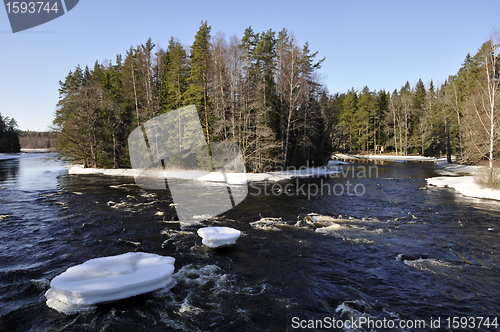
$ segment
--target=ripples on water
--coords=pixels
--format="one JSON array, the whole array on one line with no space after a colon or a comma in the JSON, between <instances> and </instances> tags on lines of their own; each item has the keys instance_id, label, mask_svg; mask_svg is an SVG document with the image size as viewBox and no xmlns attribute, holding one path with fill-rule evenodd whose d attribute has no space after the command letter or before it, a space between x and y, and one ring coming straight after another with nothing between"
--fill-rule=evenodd
<instances>
[{"instance_id":1,"label":"ripples on water","mask_svg":"<svg viewBox=\"0 0 500 332\"><path fill-rule=\"evenodd\" d=\"M497 202L456 197L452 191L440 189L419 190L425 183L425 177L435 176L433 164L391 163L379 165L378 173L370 178L345 178L290 181L289 192L275 193L271 184L262 183L249 188L250 193L242 204L216 218L183 228L176 222L172 199L167 191L144 190L137 187L131 178L92 176L68 176L61 163L49 154L34 154L20 158L0 161L0 330L17 331L292 331L292 319L322 319L327 316L339 319L362 316L383 319L428 319L432 317L495 316L500 312L499 208ZM99 305L94 311L71 315L64 315L46 307L44 294L51 279L68 268L92 258L119 254L131 251L141 251L176 257L176 286L169 291L159 291L112 303ZM243 233L234 247L214 251L203 246L195 231L202 225L223 225L240 229ZM301 185L344 184L348 181L365 186L365 195L320 195L309 197L299 190ZM320 222L310 213L329 216Z\"/></svg>"}]
</instances>

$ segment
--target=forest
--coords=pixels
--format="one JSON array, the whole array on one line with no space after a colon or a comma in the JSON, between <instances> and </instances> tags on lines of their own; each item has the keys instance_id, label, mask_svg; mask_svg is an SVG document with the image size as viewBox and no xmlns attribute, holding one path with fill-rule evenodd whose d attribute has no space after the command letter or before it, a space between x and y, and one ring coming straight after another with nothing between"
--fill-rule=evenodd
<instances>
[{"instance_id":1,"label":"forest","mask_svg":"<svg viewBox=\"0 0 500 332\"><path fill-rule=\"evenodd\" d=\"M53 149L56 145L57 140L59 136L57 132L45 131L46 132L30 131L22 131L19 138L21 149Z\"/></svg>"},{"instance_id":2,"label":"forest","mask_svg":"<svg viewBox=\"0 0 500 332\"><path fill-rule=\"evenodd\" d=\"M19 132L17 123L14 118L4 117L0 114L0 153L15 153L20 152Z\"/></svg>"},{"instance_id":3,"label":"forest","mask_svg":"<svg viewBox=\"0 0 500 332\"><path fill-rule=\"evenodd\" d=\"M334 128L331 132L332 145L336 150L351 151L391 151L401 155L414 154L437 157L455 155L458 162L466 164L476 164L484 160L492 163L498 156L499 131L498 126L499 118L499 84L500 62L498 51L500 44L497 37L486 41L474 55L467 54L462 65L456 74L450 75L443 85L436 87L431 80L427 86L420 80L412 87L408 81L398 90L391 91L372 91L366 86L360 91L351 90L344 93L338 93L328 98L329 114L334 114Z\"/></svg>"},{"instance_id":4,"label":"forest","mask_svg":"<svg viewBox=\"0 0 500 332\"><path fill-rule=\"evenodd\" d=\"M93 68L76 66L60 84L60 96L54 123L60 134L56 149L69 161L91 167L130 167L127 138L131 131L153 117L186 105L196 105L207 142L226 141L237 143L242 150L247 169L252 172L273 168L308 165L323 165L334 151L354 153L366 151L437 156L454 154L461 163L493 162L498 156L498 132L499 44L496 36L485 42L474 55L468 54L457 73L449 76L445 83L437 87L431 82L424 84L421 79L412 86L408 81L398 90L391 91L363 89L331 94L320 82L318 72L324 59L317 59L318 53L310 51L309 44L299 45L288 30L256 32L250 27L245 30L242 38L216 33L213 37L207 21L202 23L189 49L172 36L166 49L156 49L151 39L126 51L125 56L118 54L114 62L95 63Z\"/></svg>"}]
</instances>

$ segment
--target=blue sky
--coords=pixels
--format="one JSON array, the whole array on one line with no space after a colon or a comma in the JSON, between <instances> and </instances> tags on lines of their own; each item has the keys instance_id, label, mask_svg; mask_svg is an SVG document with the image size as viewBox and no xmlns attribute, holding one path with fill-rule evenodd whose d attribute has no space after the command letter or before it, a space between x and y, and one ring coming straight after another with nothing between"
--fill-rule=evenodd
<instances>
[{"instance_id":1,"label":"blue sky","mask_svg":"<svg viewBox=\"0 0 500 332\"><path fill-rule=\"evenodd\" d=\"M58 99L59 83L77 64L93 66L95 61L114 60L117 53L124 54L129 47L142 44L150 37L157 46L166 47L171 36L178 38L184 45L191 45L202 20L207 20L212 29L212 35L219 31L240 37L249 25L257 32L271 29L278 31L285 28L294 33L299 45L309 41L311 51L318 51L318 58L327 57L320 72L323 82L331 93L344 92L352 88L359 90L366 85L372 90L397 90L408 80L413 87L420 77L427 84L432 78L436 85L442 84L449 75L456 73L467 53L475 53L494 28L500 28L500 0L371 0L310 0L306 1L256 0L249 1L195 0L81 0L74 9L57 19L26 31L12 34L5 9L0 8L0 114L16 119L21 130L47 130L53 119Z\"/></svg>"}]
</instances>

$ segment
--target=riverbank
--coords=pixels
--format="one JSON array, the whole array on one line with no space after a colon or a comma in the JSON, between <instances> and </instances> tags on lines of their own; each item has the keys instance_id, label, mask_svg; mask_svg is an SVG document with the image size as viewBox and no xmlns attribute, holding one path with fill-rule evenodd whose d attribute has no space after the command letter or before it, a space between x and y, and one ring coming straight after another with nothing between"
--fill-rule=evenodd
<instances>
[{"instance_id":1,"label":"riverbank","mask_svg":"<svg viewBox=\"0 0 500 332\"><path fill-rule=\"evenodd\" d=\"M443 188L449 188L453 189L458 193L464 196L475 198L500 200L500 190L496 190L487 188L481 188L475 181L475 174L484 168L483 166L465 165L448 163L446 158L439 158L420 156L401 156L389 154L361 155L335 154L334 157L343 160L374 160L400 162L435 162L437 168L436 172L441 176L426 179L428 185Z\"/></svg>"},{"instance_id":2,"label":"riverbank","mask_svg":"<svg viewBox=\"0 0 500 332\"><path fill-rule=\"evenodd\" d=\"M436 162L446 160L446 158L425 157L425 156L414 155L406 156L390 154L369 154L365 155L343 154L334 154L332 157L343 160L378 160L383 161L406 162Z\"/></svg>"},{"instance_id":3,"label":"riverbank","mask_svg":"<svg viewBox=\"0 0 500 332\"><path fill-rule=\"evenodd\" d=\"M214 182L226 182L230 184L244 184L252 182L277 182L297 178L307 178L324 177L341 173L339 166L327 167L325 166L293 169L282 171L255 173L228 173L214 172L192 171L179 170L155 171L150 170L145 172L141 169L107 169L85 168L81 165L72 165L68 167L68 174L77 175L89 175L96 174L110 176L124 176L135 177L144 176L156 178L196 179L201 181Z\"/></svg>"},{"instance_id":4,"label":"riverbank","mask_svg":"<svg viewBox=\"0 0 500 332\"><path fill-rule=\"evenodd\" d=\"M312 168L302 168L282 171L255 173L230 173L194 171L148 171L144 174L142 169L107 169L85 168L81 165L72 165L68 167L68 174L77 175L95 175L136 177L143 176L155 178L195 179L208 182L226 182L230 184L243 184L255 182L276 182L298 178L319 178L341 173L341 162L335 163L330 162L327 166ZM335 154L334 158L345 160L380 160L398 162L435 162L437 168L436 172L443 176L426 179L428 185L443 188L451 188L461 195L476 198L500 200L500 191L481 187L474 181L474 174L484 167L449 163L444 158L438 158L418 156L374 155L359 156L355 155Z\"/></svg>"},{"instance_id":5,"label":"riverbank","mask_svg":"<svg viewBox=\"0 0 500 332\"><path fill-rule=\"evenodd\" d=\"M487 188L483 188L475 182L475 175L480 171L486 167L482 166L465 165L455 164L450 164L445 161L441 161L436 164L438 168L437 173L444 176L430 178L426 179L428 185L443 188L450 188L464 196L475 198L500 200L500 190L491 189Z\"/></svg>"},{"instance_id":6,"label":"riverbank","mask_svg":"<svg viewBox=\"0 0 500 332\"><path fill-rule=\"evenodd\" d=\"M23 148L22 147L21 152L26 153L47 153L56 152L54 148L45 148L35 149L27 148Z\"/></svg>"}]
</instances>

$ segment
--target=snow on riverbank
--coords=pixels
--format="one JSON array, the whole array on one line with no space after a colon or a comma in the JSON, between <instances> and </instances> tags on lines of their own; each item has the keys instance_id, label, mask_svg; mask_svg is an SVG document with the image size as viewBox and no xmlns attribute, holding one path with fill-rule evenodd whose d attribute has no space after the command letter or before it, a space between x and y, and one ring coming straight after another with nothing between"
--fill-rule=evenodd
<instances>
[{"instance_id":1,"label":"snow on riverbank","mask_svg":"<svg viewBox=\"0 0 500 332\"><path fill-rule=\"evenodd\" d=\"M441 175L449 175L453 176L468 175L473 175L483 167L481 166L464 165L449 163L445 160L439 160L436 162L437 168L436 172Z\"/></svg>"},{"instance_id":2,"label":"snow on riverbank","mask_svg":"<svg viewBox=\"0 0 500 332\"><path fill-rule=\"evenodd\" d=\"M439 177L429 178L427 180L428 185L432 185L437 187L452 188L461 194L468 197L489 199L500 200L500 191L486 188L482 188L477 184L475 183L474 176L462 176L454 177L447 176L443 177Z\"/></svg>"},{"instance_id":3,"label":"snow on riverbank","mask_svg":"<svg viewBox=\"0 0 500 332\"><path fill-rule=\"evenodd\" d=\"M464 196L478 198L500 200L500 190L495 190L486 188L482 188L474 181L474 174L483 168L482 166L476 166L448 163L446 158L437 158L421 156L402 156L382 154L378 155L358 155L336 154L334 157L345 160L379 160L399 162L404 162L408 161L417 162L435 162L437 167L436 172L443 176L426 179L428 185L444 188L451 188Z\"/></svg>"},{"instance_id":4,"label":"snow on riverbank","mask_svg":"<svg viewBox=\"0 0 500 332\"><path fill-rule=\"evenodd\" d=\"M383 154L356 155L340 154L333 155L338 159L349 160L379 160L399 162L411 161L416 162L436 162L446 160L446 158L439 158L420 156L406 156Z\"/></svg>"},{"instance_id":5,"label":"snow on riverbank","mask_svg":"<svg viewBox=\"0 0 500 332\"><path fill-rule=\"evenodd\" d=\"M338 167L318 167L316 168L302 168L283 171L259 173L225 173L225 178L223 173L219 172L187 171L149 171L148 176L155 178L197 179L201 181L214 182L226 182L230 184L244 184L250 182L258 182L263 181L276 182L289 179L298 178L325 177L333 174L337 174L341 172ZM130 176L137 177L144 171L140 169L105 169L85 168L80 165L72 165L68 167L68 174L78 175L85 174L97 174L111 176Z\"/></svg>"},{"instance_id":6,"label":"snow on riverbank","mask_svg":"<svg viewBox=\"0 0 500 332\"><path fill-rule=\"evenodd\" d=\"M464 196L478 198L500 200L500 190L496 190L485 188L481 188L475 181L474 177L475 173L482 169L482 166L475 166L455 164L451 164L444 161L439 161L437 164L437 168L436 172L445 176L430 178L426 179L428 185L444 188L451 188Z\"/></svg>"},{"instance_id":7,"label":"snow on riverbank","mask_svg":"<svg viewBox=\"0 0 500 332\"><path fill-rule=\"evenodd\" d=\"M28 153L48 153L55 152L55 149L50 148L36 149L27 148L23 148L22 147L21 152Z\"/></svg>"}]
</instances>

